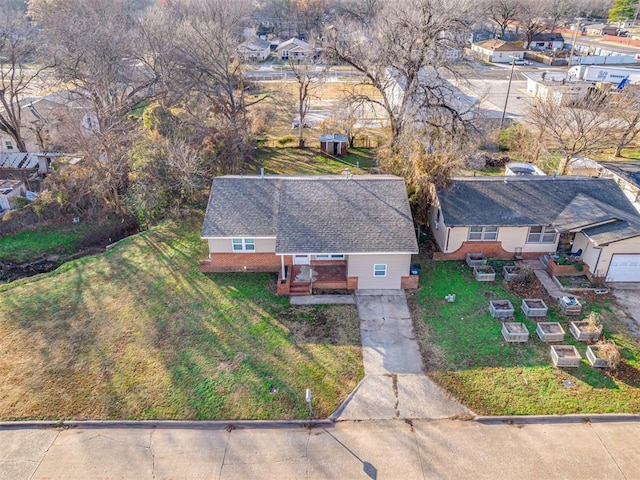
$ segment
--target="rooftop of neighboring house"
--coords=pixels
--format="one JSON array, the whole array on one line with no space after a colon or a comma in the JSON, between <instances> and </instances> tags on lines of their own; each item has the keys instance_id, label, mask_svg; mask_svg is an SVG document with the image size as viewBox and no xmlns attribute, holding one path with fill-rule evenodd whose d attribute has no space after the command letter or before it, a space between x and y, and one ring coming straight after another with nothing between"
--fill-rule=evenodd
<instances>
[{"instance_id":1,"label":"rooftop of neighboring house","mask_svg":"<svg viewBox=\"0 0 640 480\"><path fill-rule=\"evenodd\" d=\"M640 161L616 162L600 162L601 166L618 176L640 188Z\"/></svg>"},{"instance_id":2,"label":"rooftop of neighboring house","mask_svg":"<svg viewBox=\"0 0 640 480\"><path fill-rule=\"evenodd\" d=\"M291 49L296 48L305 49L309 49L312 47L308 43L304 41L294 37L279 44L276 50Z\"/></svg>"},{"instance_id":3,"label":"rooftop of neighboring house","mask_svg":"<svg viewBox=\"0 0 640 480\"><path fill-rule=\"evenodd\" d=\"M214 178L202 232L202 238L255 237L276 237L276 253L288 254L297 253L386 253L391 252L416 253L418 249L404 179L388 175L353 175L307 176L258 175L254 176L223 176Z\"/></svg>"},{"instance_id":4,"label":"rooftop of neighboring house","mask_svg":"<svg viewBox=\"0 0 640 480\"><path fill-rule=\"evenodd\" d=\"M475 45L488 50L499 51L524 51L523 45L519 42L505 42L504 40L496 39L489 39L476 43Z\"/></svg>"},{"instance_id":5,"label":"rooftop of neighboring house","mask_svg":"<svg viewBox=\"0 0 640 480\"><path fill-rule=\"evenodd\" d=\"M262 50L269 49L271 44L269 41L260 38L254 37L255 38L250 38L243 42L240 46L246 49L253 50Z\"/></svg>"},{"instance_id":6,"label":"rooftop of neighboring house","mask_svg":"<svg viewBox=\"0 0 640 480\"><path fill-rule=\"evenodd\" d=\"M449 226L475 226L480 225L503 226L526 226L553 225L560 233L579 229L600 245L640 235L640 216L614 181L610 179L584 177L513 176L509 177L465 177L453 179L448 186L437 192L445 224Z\"/></svg>"},{"instance_id":7,"label":"rooftop of neighboring house","mask_svg":"<svg viewBox=\"0 0 640 480\"><path fill-rule=\"evenodd\" d=\"M543 32L535 35L532 38L533 41L564 41L564 37L561 33L553 32L554 33L548 32Z\"/></svg>"},{"instance_id":8,"label":"rooftop of neighboring house","mask_svg":"<svg viewBox=\"0 0 640 480\"><path fill-rule=\"evenodd\" d=\"M0 194L5 194L9 193L18 188L24 184L24 182L20 180L6 179L0 179Z\"/></svg>"}]
</instances>

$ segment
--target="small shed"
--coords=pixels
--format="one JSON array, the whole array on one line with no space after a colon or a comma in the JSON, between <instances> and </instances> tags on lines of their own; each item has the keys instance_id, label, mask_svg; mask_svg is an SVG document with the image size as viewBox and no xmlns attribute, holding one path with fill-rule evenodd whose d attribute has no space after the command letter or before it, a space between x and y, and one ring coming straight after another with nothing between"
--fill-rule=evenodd
<instances>
[{"instance_id":1,"label":"small shed","mask_svg":"<svg viewBox=\"0 0 640 480\"><path fill-rule=\"evenodd\" d=\"M348 139L347 135L335 134L325 134L320 136L320 147L322 152L327 153L334 156L342 156L347 155Z\"/></svg>"},{"instance_id":2,"label":"small shed","mask_svg":"<svg viewBox=\"0 0 640 480\"><path fill-rule=\"evenodd\" d=\"M0 179L0 211L7 210L11 208L10 199L18 197L24 194L26 190L24 182L19 180Z\"/></svg>"}]
</instances>

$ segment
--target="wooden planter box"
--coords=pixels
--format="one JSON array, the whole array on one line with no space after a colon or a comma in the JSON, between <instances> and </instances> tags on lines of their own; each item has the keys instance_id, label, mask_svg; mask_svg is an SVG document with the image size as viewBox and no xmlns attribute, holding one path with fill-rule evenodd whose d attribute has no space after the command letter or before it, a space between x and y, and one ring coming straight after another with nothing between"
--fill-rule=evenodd
<instances>
[{"instance_id":1,"label":"wooden planter box","mask_svg":"<svg viewBox=\"0 0 640 480\"><path fill-rule=\"evenodd\" d=\"M494 269L489 266L484 265L480 266L473 266L474 276L477 281L485 281L483 282L491 281L495 281L496 274Z\"/></svg>"},{"instance_id":2,"label":"wooden planter box","mask_svg":"<svg viewBox=\"0 0 640 480\"><path fill-rule=\"evenodd\" d=\"M547 272L552 276L565 276L582 275L586 275L588 271L588 266L582 262L582 270L580 270L574 265L558 265L555 260L552 256L548 261L546 267Z\"/></svg>"},{"instance_id":3,"label":"wooden planter box","mask_svg":"<svg viewBox=\"0 0 640 480\"><path fill-rule=\"evenodd\" d=\"M564 314L569 315L580 315L581 313L582 306L576 297L572 296L564 296L559 299L559 303L560 307Z\"/></svg>"},{"instance_id":4,"label":"wooden planter box","mask_svg":"<svg viewBox=\"0 0 640 480\"><path fill-rule=\"evenodd\" d=\"M503 322L501 332L503 337L506 342L517 343L524 343L528 341L529 335L529 331L523 323L517 322Z\"/></svg>"},{"instance_id":5,"label":"wooden planter box","mask_svg":"<svg viewBox=\"0 0 640 480\"><path fill-rule=\"evenodd\" d=\"M468 266L472 267L484 265L487 263L487 259L483 253L467 253L466 256L466 262Z\"/></svg>"},{"instance_id":6,"label":"wooden planter box","mask_svg":"<svg viewBox=\"0 0 640 480\"><path fill-rule=\"evenodd\" d=\"M589 362L593 367L600 368L607 368L608 364L606 360L597 356L598 346L587 346L586 356Z\"/></svg>"},{"instance_id":7,"label":"wooden planter box","mask_svg":"<svg viewBox=\"0 0 640 480\"><path fill-rule=\"evenodd\" d=\"M507 281L515 281L523 279L523 268L516 266L503 266L503 278Z\"/></svg>"},{"instance_id":8,"label":"wooden planter box","mask_svg":"<svg viewBox=\"0 0 640 480\"><path fill-rule=\"evenodd\" d=\"M554 365L558 367L568 367L575 368L579 367L581 360L581 356L575 347L570 345L552 345L550 351L551 357Z\"/></svg>"},{"instance_id":9,"label":"wooden planter box","mask_svg":"<svg viewBox=\"0 0 640 480\"><path fill-rule=\"evenodd\" d=\"M493 317L499 319L506 318L510 318L514 316L514 308L510 301L506 300L490 300L489 305L490 311Z\"/></svg>"},{"instance_id":10,"label":"wooden planter box","mask_svg":"<svg viewBox=\"0 0 640 480\"><path fill-rule=\"evenodd\" d=\"M588 327L590 326L589 322L583 321L572 321L570 324L570 328L569 330L571 334L576 340L581 341L585 341L596 342L600 339L601 335L601 330L592 330Z\"/></svg>"},{"instance_id":11,"label":"wooden planter box","mask_svg":"<svg viewBox=\"0 0 640 480\"><path fill-rule=\"evenodd\" d=\"M521 309L527 317L542 317L547 316L548 308L544 301L540 299L522 299Z\"/></svg>"},{"instance_id":12,"label":"wooden planter box","mask_svg":"<svg viewBox=\"0 0 640 480\"><path fill-rule=\"evenodd\" d=\"M564 341L565 332L560 323L556 322L541 322L537 324L536 332L539 338L544 342L557 342Z\"/></svg>"}]
</instances>

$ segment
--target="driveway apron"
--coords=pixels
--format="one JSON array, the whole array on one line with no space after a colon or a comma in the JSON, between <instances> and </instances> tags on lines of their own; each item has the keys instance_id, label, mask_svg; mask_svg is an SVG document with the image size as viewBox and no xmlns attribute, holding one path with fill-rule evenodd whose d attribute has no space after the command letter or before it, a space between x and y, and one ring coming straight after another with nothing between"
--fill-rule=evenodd
<instances>
[{"instance_id":1,"label":"driveway apron","mask_svg":"<svg viewBox=\"0 0 640 480\"><path fill-rule=\"evenodd\" d=\"M467 409L449 397L426 375L419 348L416 340L404 290L369 291L356 291L356 303L360 319L363 360L365 376L358 386L333 417L340 420L391 419L420 419L445 418L469 413Z\"/></svg>"}]
</instances>

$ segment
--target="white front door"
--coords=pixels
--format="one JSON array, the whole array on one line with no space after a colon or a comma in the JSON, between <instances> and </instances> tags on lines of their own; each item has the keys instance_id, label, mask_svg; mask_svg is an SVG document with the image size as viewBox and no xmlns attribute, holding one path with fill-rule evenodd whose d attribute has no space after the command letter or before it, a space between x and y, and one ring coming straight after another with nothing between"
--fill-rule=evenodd
<instances>
[{"instance_id":1,"label":"white front door","mask_svg":"<svg viewBox=\"0 0 640 480\"><path fill-rule=\"evenodd\" d=\"M294 255L293 258L293 264L296 265L308 265L310 264L311 256L309 255Z\"/></svg>"}]
</instances>

